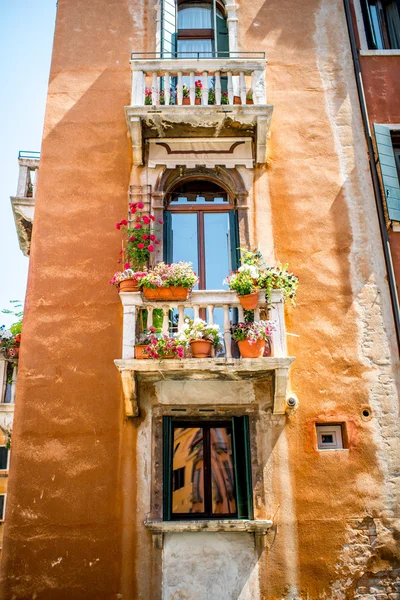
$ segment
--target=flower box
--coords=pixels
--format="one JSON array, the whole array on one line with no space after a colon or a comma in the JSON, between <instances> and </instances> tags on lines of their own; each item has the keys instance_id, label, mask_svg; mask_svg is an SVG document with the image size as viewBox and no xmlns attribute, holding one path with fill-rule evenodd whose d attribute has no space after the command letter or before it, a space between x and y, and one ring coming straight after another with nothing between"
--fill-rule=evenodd
<instances>
[{"instance_id":1,"label":"flower box","mask_svg":"<svg viewBox=\"0 0 400 600\"><path fill-rule=\"evenodd\" d=\"M188 298L190 290L189 288L185 288L181 286L173 286L169 287L159 286L161 287L154 288L142 287L142 292L145 299L151 301L186 301Z\"/></svg>"}]
</instances>

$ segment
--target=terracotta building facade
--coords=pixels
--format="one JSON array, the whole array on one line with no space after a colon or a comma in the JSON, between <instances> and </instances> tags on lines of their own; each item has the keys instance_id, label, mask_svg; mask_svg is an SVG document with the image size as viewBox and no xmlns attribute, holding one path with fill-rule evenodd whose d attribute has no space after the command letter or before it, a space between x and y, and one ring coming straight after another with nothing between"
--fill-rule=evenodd
<instances>
[{"instance_id":1,"label":"terracotta building facade","mask_svg":"<svg viewBox=\"0 0 400 600\"><path fill-rule=\"evenodd\" d=\"M9 480L1 568L1 596L5 599L191 599L241 600L383 598L400 598L398 376L399 357L393 301L376 202L344 4L341 0L294 0L214 1L59 0L39 172L35 178L34 207L22 223L23 207L17 205L21 246L30 259L13 434L13 460ZM128 203L140 203L163 230L151 262L191 260L201 280L185 303L149 303L140 292L120 292L108 286L122 242L114 223L129 219ZM287 264L300 280L295 308L285 302L281 292L274 289L268 302L260 291L253 317L268 316L275 323L270 356L241 360L230 337L231 323L245 317L235 293L227 289L223 278L239 266L242 247L260 249L267 265ZM168 330L173 308L180 323L186 311L220 324L225 348L210 359L138 360L134 349L140 318L145 309L148 319L161 305L164 330ZM396 120L394 114L376 117L379 126Z\"/></svg>"}]
</instances>

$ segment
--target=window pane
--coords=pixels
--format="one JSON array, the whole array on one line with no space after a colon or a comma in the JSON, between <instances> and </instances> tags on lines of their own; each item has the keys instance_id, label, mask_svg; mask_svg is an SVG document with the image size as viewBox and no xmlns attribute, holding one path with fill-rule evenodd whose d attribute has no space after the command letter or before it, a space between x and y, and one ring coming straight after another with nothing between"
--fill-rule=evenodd
<instances>
[{"instance_id":1,"label":"window pane","mask_svg":"<svg viewBox=\"0 0 400 600\"><path fill-rule=\"evenodd\" d=\"M217 514L232 515L236 513L236 504L234 482L234 475L232 451L232 436L231 429L226 427L210 428L211 460L212 482L212 513Z\"/></svg>"},{"instance_id":2,"label":"window pane","mask_svg":"<svg viewBox=\"0 0 400 600\"><path fill-rule=\"evenodd\" d=\"M185 514L196 513L201 513L205 511L204 500L204 464L203 441L203 428L197 428L189 427L187 428L174 428L173 443L173 472L172 513L181 513Z\"/></svg>"},{"instance_id":3,"label":"window pane","mask_svg":"<svg viewBox=\"0 0 400 600\"><path fill-rule=\"evenodd\" d=\"M0 470L5 470L7 469L8 455L8 451L6 447L4 446L0 446Z\"/></svg>"},{"instance_id":4,"label":"window pane","mask_svg":"<svg viewBox=\"0 0 400 600\"><path fill-rule=\"evenodd\" d=\"M190 39L184 40L178 39L178 59L180 54L182 58L197 58L197 53L201 53L200 58L208 58L212 57L212 40L208 39L202 39L198 40L194 39ZM182 78L183 82L188 88L190 84L190 79L187 75ZM197 75L195 79L197 80L201 80L204 86L204 77Z\"/></svg>"},{"instance_id":5,"label":"window pane","mask_svg":"<svg viewBox=\"0 0 400 600\"><path fill-rule=\"evenodd\" d=\"M206 289L211 289L215 290L222 289L227 289L227 286L222 283L225 278L231 271L231 254L230 241L229 218L229 213L206 213L204 216L205 253L206 281Z\"/></svg>"},{"instance_id":6,"label":"window pane","mask_svg":"<svg viewBox=\"0 0 400 600\"><path fill-rule=\"evenodd\" d=\"M211 10L211 4L208 5L200 5L181 8L178 13L178 29L212 29Z\"/></svg>"},{"instance_id":7,"label":"window pane","mask_svg":"<svg viewBox=\"0 0 400 600\"><path fill-rule=\"evenodd\" d=\"M168 242L172 244L172 262L186 261L192 263L194 271L198 274L198 245L197 222L197 214L189 214L171 213L171 217L172 239Z\"/></svg>"},{"instance_id":8,"label":"window pane","mask_svg":"<svg viewBox=\"0 0 400 600\"><path fill-rule=\"evenodd\" d=\"M384 45L379 22L379 18L377 6L371 3L370 8L370 12L373 30L375 38L377 49L383 49Z\"/></svg>"},{"instance_id":9,"label":"window pane","mask_svg":"<svg viewBox=\"0 0 400 600\"><path fill-rule=\"evenodd\" d=\"M5 499L5 495L3 494L1 495L0 496L0 520L4 520L4 515Z\"/></svg>"}]
</instances>

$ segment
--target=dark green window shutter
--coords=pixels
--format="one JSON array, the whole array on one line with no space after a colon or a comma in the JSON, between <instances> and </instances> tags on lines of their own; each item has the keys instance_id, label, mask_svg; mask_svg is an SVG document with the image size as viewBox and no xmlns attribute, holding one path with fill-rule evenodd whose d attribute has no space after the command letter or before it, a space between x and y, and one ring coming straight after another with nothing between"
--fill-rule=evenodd
<instances>
[{"instance_id":1,"label":"dark green window shutter","mask_svg":"<svg viewBox=\"0 0 400 600\"><path fill-rule=\"evenodd\" d=\"M172 508L171 504L172 496L172 421L172 417L163 417L163 520L167 521L171 520Z\"/></svg>"},{"instance_id":2,"label":"dark green window shutter","mask_svg":"<svg viewBox=\"0 0 400 600\"><path fill-rule=\"evenodd\" d=\"M229 57L229 37L227 25L226 20L221 18L217 16L216 23L217 21L217 30L216 34L217 42L217 49L218 57L225 58ZM227 92L228 84L228 78L225 76L221 76L221 88L222 92Z\"/></svg>"},{"instance_id":3,"label":"dark green window shutter","mask_svg":"<svg viewBox=\"0 0 400 600\"><path fill-rule=\"evenodd\" d=\"M8 457L8 450L5 446L1 446L3 447L0 447L0 470L5 470L7 469Z\"/></svg>"},{"instance_id":4,"label":"dark green window shutter","mask_svg":"<svg viewBox=\"0 0 400 600\"><path fill-rule=\"evenodd\" d=\"M390 220L400 221L400 184L394 155L392 142L389 128L382 125L374 124L374 128L375 136L379 159L380 168L388 213Z\"/></svg>"},{"instance_id":5,"label":"dark green window shutter","mask_svg":"<svg viewBox=\"0 0 400 600\"><path fill-rule=\"evenodd\" d=\"M365 29L366 36L369 49L376 49L377 45L374 32L368 0L361 0L361 6L363 17Z\"/></svg>"},{"instance_id":6,"label":"dark green window shutter","mask_svg":"<svg viewBox=\"0 0 400 600\"><path fill-rule=\"evenodd\" d=\"M176 48L176 7L175 0L161 0L161 57L168 58L175 56Z\"/></svg>"},{"instance_id":7,"label":"dark green window shutter","mask_svg":"<svg viewBox=\"0 0 400 600\"><path fill-rule=\"evenodd\" d=\"M245 519L253 519L252 485L249 426L249 420L247 415L242 417L233 417L232 422L234 465L235 477L237 508L238 518Z\"/></svg>"},{"instance_id":8,"label":"dark green window shutter","mask_svg":"<svg viewBox=\"0 0 400 600\"><path fill-rule=\"evenodd\" d=\"M240 265L240 252L239 248L240 246L239 231L238 218L237 211L231 210L233 211L229 211L229 222L230 240L231 262L232 270L234 271L238 269Z\"/></svg>"},{"instance_id":9,"label":"dark green window shutter","mask_svg":"<svg viewBox=\"0 0 400 600\"><path fill-rule=\"evenodd\" d=\"M164 211L164 231L163 246L164 262L170 265L173 261L173 243L172 220L172 214L168 211Z\"/></svg>"}]
</instances>

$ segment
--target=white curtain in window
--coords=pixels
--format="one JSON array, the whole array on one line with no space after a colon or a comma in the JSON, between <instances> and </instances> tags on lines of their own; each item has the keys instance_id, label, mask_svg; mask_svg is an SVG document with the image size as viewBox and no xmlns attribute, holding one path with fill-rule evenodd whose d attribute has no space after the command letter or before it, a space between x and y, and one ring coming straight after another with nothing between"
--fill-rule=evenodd
<instances>
[{"instance_id":1,"label":"white curtain in window","mask_svg":"<svg viewBox=\"0 0 400 600\"><path fill-rule=\"evenodd\" d=\"M190 39L186 40L178 40L178 54L183 53L182 58L191 58L196 57L198 52L205 53L212 53L212 40L208 39L200 40L195 40ZM200 57L206 58L208 54L201 54Z\"/></svg>"},{"instance_id":2,"label":"white curtain in window","mask_svg":"<svg viewBox=\"0 0 400 600\"><path fill-rule=\"evenodd\" d=\"M178 29L212 29L211 13L211 9L210 5L205 5L203 6L194 6L186 8L182 8L178 13Z\"/></svg>"},{"instance_id":3,"label":"white curtain in window","mask_svg":"<svg viewBox=\"0 0 400 600\"><path fill-rule=\"evenodd\" d=\"M390 45L392 49L400 49L400 22L399 11L397 5L398 4L394 1L387 5L386 10L386 15L388 28L388 32L390 41Z\"/></svg>"}]
</instances>

